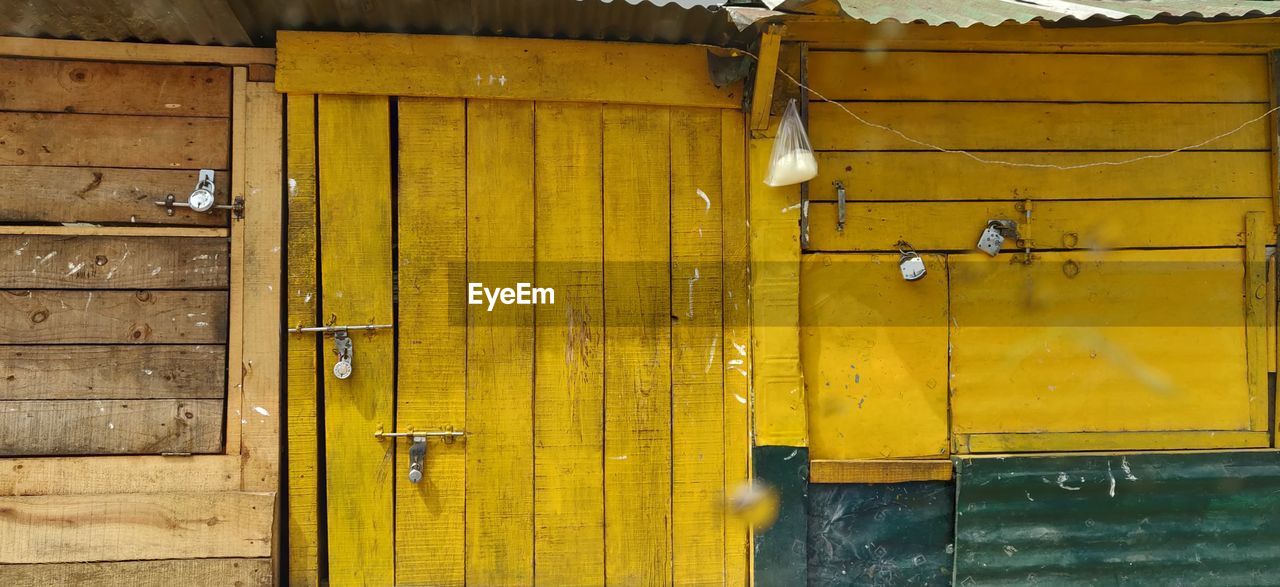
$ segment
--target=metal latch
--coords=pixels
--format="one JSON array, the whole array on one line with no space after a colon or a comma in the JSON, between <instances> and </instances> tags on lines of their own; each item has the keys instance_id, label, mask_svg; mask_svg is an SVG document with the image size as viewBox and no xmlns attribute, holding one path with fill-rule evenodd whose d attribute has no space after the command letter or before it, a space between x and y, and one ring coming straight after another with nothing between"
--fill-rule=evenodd
<instances>
[{"instance_id":1,"label":"metal latch","mask_svg":"<svg viewBox=\"0 0 1280 587\"><path fill-rule=\"evenodd\" d=\"M846 191L842 182L837 180L832 183L835 188L837 196L837 221L836 228L837 232L843 232L846 222Z\"/></svg>"},{"instance_id":2,"label":"metal latch","mask_svg":"<svg viewBox=\"0 0 1280 587\"><path fill-rule=\"evenodd\" d=\"M350 377L353 372L353 361L354 345L348 331L357 330L371 330L392 328L394 325L353 325L339 326L297 327L286 330L290 333L310 333L333 334L334 342L334 352L339 357L333 368L333 374L338 379L344 380Z\"/></svg>"},{"instance_id":3,"label":"metal latch","mask_svg":"<svg viewBox=\"0 0 1280 587\"><path fill-rule=\"evenodd\" d=\"M1000 251L1006 239L1018 239L1017 223L1011 220L991 219L987 224L981 234L977 244L977 248L991 256L996 256Z\"/></svg>"},{"instance_id":4,"label":"metal latch","mask_svg":"<svg viewBox=\"0 0 1280 587\"><path fill-rule=\"evenodd\" d=\"M244 208L244 197L236 197L231 205L216 205L214 174L214 170L202 169L199 173L197 185L185 202L177 202L175 194L168 194L163 201L155 201L156 205L165 207L167 216L174 216L176 207L186 207L196 212L209 214L218 209L231 210L235 218L243 218Z\"/></svg>"},{"instance_id":5,"label":"metal latch","mask_svg":"<svg viewBox=\"0 0 1280 587\"><path fill-rule=\"evenodd\" d=\"M431 437L439 437L447 444L452 444L455 440L466 437L466 432L447 428L436 431L415 431L386 433L380 428L374 433L374 437L380 440L387 438L409 438L411 442L409 453L409 461L408 478L411 483L418 483L422 481L427 450L427 439Z\"/></svg>"}]
</instances>

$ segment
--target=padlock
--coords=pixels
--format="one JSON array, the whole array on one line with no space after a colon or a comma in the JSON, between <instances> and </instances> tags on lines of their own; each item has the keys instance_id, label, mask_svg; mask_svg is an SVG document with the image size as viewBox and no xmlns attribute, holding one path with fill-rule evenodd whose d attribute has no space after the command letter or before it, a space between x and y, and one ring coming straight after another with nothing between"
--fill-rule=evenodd
<instances>
[{"instance_id":1,"label":"padlock","mask_svg":"<svg viewBox=\"0 0 1280 587\"><path fill-rule=\"evenodd\" d=\"M903 278L908 281L915 281L924 277L926 273L925 263L919 254L914 251L907 243L900 241L898 246L901 257L899 263L900 270Z\"/></svg>"},{"instance_id":2,"label":"padlock","mask_svg":"<svg viewBox=\"0 0 1280 587\"><path fill-rule=\"evenodd\" d=\"M1010 220L989 220L987 225L981 234L977 244L978 249L994 257L999 253L1003 244L1007 238L1018 238L1017 227L1016 223Z\"/></svg>"}]
</instances>

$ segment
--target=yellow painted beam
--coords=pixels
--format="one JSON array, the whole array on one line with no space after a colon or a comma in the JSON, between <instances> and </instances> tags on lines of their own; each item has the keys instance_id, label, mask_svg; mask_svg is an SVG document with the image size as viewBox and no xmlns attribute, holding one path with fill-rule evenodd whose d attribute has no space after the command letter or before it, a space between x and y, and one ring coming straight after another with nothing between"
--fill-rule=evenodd
<instances>
[{"instance_id":1,"label":"yellow painted beam","mask_svg":"<svg viewBox=\"0 0 1280 587\"><path fill-rule=\"evenodd\" d=\"M1245 329L1247 360L1247 382L1249 393L1250 429L1256 431L1267 431L1270 426L1271 395L1268 389L1268 374L1267 313L1268 289L1266 244L1274 235L1273 223L1269 221L1267 212L1249 212L1245 217Z\"/></svg>"},{"instance_id":2,"label":"yellow painted beam","mask_svg":"<svg viewBox=\"0 0 1280 587\"><path fill-rule=\"evenodd\" d=\"M710 81L705 48L692 46L486 37L280 31L277 35L277 90L285 92L568 101L737 108L742 100L743 84L739 82L719 89Z\"/></svg>"},{"instance_id":3,"label":"yellow painted beam","mask_svg":"<svg viewBox=\"0 0 1280 587\"><path fill-rule=\"evenodd\" d=\"M750 126L751 130L763 130L768 127L778 65L782 34L779 26L773 25L761 34L755 69L755 75L751 95Z\"/></svg>"},{"instance_id":4,"label":"yellow painted beam","mask_svg":"<svg viewBox=\"0 0 1280 587\"><path fill-rule=\"evenodd\" d=\"M1267 447L1270 443L1269 433L1248 431L1155 431L1151 432L1130 432L1010 434L961 434L956 438L962 453L1017 453L1024 452L1158 450L1255 448Z\"/></svg>"},{"instance_id":5,"label":"yellow painted beam","mask_svg":"<svg viewBox=\"0 0 1280 587\"><path fill-rule=\"evenodd\" d=\"M829 460L811 459L809 465L809 482L814 483L896 483L920 481L942 481L951 480L954 475L953 466L951 460L917 460L895 459L873 460Z\"/></svg>"}]
</instances>

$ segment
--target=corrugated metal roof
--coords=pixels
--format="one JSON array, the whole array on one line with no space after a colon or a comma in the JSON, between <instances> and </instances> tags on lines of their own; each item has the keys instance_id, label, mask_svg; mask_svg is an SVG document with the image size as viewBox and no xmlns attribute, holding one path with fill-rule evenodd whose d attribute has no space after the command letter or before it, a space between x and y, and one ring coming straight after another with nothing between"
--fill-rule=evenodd
<instances>
[{"instance_id":1,"label":"corrugated metal roof","mask_svg":"<svg viewBox=\"0 0 1280 587\"><path fill-rule=\"evenodd\" d=\"M953 24L963 27L979 24L993 26L1009 22L1018 23L1038 22L1064 24L1137 24L1147 22L1163 22L1168 23L1260 17L1280 15L1280 2L1260 0L910 0L838 0L840 10L848 17L872 23L891 21L937 25ZM792 0L782 4L780 10L804 10L806 5L814 5L808 0Z\"/></svg>"},{"instance_id":2,"label":"corrugated metal roof","mask_svg":"<svg viewBox=\"0 0 1280 587\"><path fill-rule=\"evenodd\" d=\"M379 0L374 2L343 0L224 0L216 2L201 0L0 0L0 35L94 40L159 42L237 46L272 46L276 30L326 30L481 35L733 45L740 31L718 0L534 0Z\"/></svg>"},{"instance_id":3,"label":"corrugated metal roof","mask_svg":"<svg viewBox=\"0 0 1280 587\"><path fill-rule=\"evenodd\" d=\"M1275 570L1280 563L1280 452L1234 452L1185 454L1154 453L1119 456L1070 456L958 459L955 585L1101 584L1178 585L1275 585Z\"/></svg>"}]
</instances>

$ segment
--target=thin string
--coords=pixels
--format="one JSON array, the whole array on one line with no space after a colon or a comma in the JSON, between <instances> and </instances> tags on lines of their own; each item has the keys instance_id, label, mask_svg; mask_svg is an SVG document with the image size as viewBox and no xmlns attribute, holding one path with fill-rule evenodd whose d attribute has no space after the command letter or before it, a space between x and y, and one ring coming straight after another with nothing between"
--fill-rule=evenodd
<instances>
[{"instance_id":1,"label":"thin string","mask_svg":"<svg viewBox=\"0 0 1280 587\"><path fill-rule=\"evenodd\" d=\"M1232 129L1199 142L1168 151L1145 154L1126 159L1114 161L1102 161L1070 165L1061 165L1050 163L1030 163L988 158L966 150L943 147L908 135L894 128L865 119L839 102L828 98L795 78L779 66L777 71L792 83L816 97L821 101L834 105L851 117L863 125L891 133L910 143L938 152L963 155L979 163L1019 168L1066 170L1073 170L1097 167L1120 166L1136 163L1141 161L1165 158L1182 152L1199 148L1237 133L1279 111L1280 105L1272 108L1258 116L1244 122ZM759 57L749 52L734 48L733 52L747 55L759 62Z\"/></svg>"}]
</instances>

